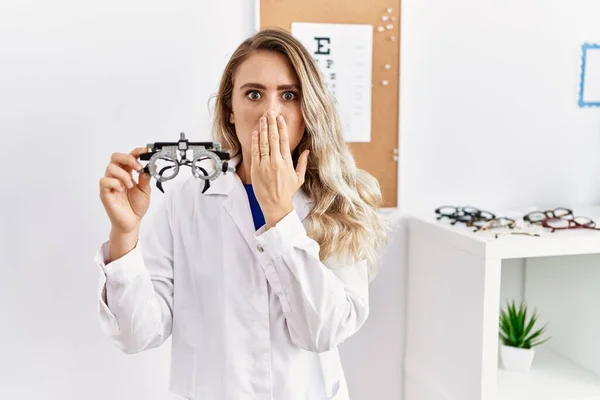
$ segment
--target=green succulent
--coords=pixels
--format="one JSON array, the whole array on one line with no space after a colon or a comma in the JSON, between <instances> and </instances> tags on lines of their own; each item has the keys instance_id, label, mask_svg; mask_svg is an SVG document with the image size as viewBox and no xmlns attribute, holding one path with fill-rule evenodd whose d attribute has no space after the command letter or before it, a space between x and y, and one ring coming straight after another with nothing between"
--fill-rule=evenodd
<instances>
[{"instance_id":1,"label":"green succulent","mask_svg":"<svg viewBox=\"0 0 600 400\"><path fill-rule=\"evenodd\" d=\"M528 313L527 306L522 301L517 309L514 300L510 302L507 301L507 305L506 309L501 310L500 315L499 326L500 330L499 335L504 345L519 348L528 349L541 344L549 340L550 338L541 340L541 336L546 332L546 326L534 331L532 331L538 319L536 311L528 318Z\"/></svg>"}]
</instances>

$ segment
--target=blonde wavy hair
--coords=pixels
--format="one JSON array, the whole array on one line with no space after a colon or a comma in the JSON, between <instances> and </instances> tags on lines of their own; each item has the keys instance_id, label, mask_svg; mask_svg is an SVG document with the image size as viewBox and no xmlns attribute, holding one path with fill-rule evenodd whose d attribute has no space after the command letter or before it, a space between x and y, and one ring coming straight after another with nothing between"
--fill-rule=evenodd
<instances>
[{"instance_id":1,"label":"blonde wavy hair","mask_svg":"<svg viewBox=\"0 0 600 400\"><path fill-rule=\"evenodd\" d=\"M213 140L221 143L223 148L235 156L241 151L241 146L235 131L234 125L229 122L229 116L232 111L232 96L236 71L243 62L254 52L261 50L275 51L286 56L295 71L300 83L301 109L306 128L300 143L293 154L294 164L304 149L310 149L305 180L302 188L312 201L312 207L307 217L306 227L308 235L320 245L320 259L336 256L343 260L349 256L355 261L366 260L371 280L375 276L380 254L381 245L387 242L384 221L378 210L383 200L378 181L368 173L357 168L353 156L343 138L338 114L316 63L303 45L289 33L279 28L261 30L240 44L229 60L222 76L216 99L213 127Z\"/></svg>"}]
</instances>

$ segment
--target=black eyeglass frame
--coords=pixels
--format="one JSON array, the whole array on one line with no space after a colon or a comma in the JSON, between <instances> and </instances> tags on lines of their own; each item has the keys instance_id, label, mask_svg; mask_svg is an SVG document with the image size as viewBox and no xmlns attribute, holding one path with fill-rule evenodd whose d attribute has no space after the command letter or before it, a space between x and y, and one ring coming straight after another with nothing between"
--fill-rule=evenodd
<instances>
[{"instance_id":1,"label":"black eyeglass frame","mask_svg":"<svg viewBox=\"0 0 600 400\"><path fill-rule=\"evenodd\" d=\"M443 218L447 218L451 220L450 224L454 225L459 222L467 224L472 223L475 221L488 221L496 218L495 214L485 210L481 210L472 206L462 206L460 207L448 205L444 205L434 209L437 215L436 219L440 220Z\"/></svg>"}]
</instances>

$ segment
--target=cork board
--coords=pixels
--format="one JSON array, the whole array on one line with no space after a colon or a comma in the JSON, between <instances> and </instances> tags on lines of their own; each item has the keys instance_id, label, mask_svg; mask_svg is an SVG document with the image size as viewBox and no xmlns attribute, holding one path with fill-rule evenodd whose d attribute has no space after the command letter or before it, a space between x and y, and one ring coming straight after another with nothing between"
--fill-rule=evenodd
<instances>
[{"instance_id":1,"label":"cork board","mask_svg":"<svg viewBox=\"0 0 600 400\"><path fill-rule=\"evenodd\" d=\"M291 23L302 22L339 24L368 24L373 26L373 53L371 101L371 141L363 143L348 143L354 155L358 167L370 173L377 178L381 186L385 207L397 207L398 159L398 151L399 123L398 119L399 101L400 0L258 0L257 20L259 28L279 27L291 32Z\"/></svg>"}]
</instances>

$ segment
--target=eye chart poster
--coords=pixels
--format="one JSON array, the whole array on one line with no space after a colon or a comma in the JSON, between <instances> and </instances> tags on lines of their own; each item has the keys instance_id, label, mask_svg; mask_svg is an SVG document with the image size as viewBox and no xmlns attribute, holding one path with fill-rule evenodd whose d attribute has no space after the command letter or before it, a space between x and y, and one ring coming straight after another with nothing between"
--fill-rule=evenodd
<instances>
[{"instance_id":1,"label":"eye chart poster","mask_svg":"<svg viewBox=\"0 0 600 400\"><path fill-rule=\"evenodd\" d=\"M327 86L333 96L340 116L344 138L348 142L371 142L371 99L373 32L373 25L341 24L309 23L292 23L291 32L310 52L322 71Z\"/></svg>"}]
</instances>

